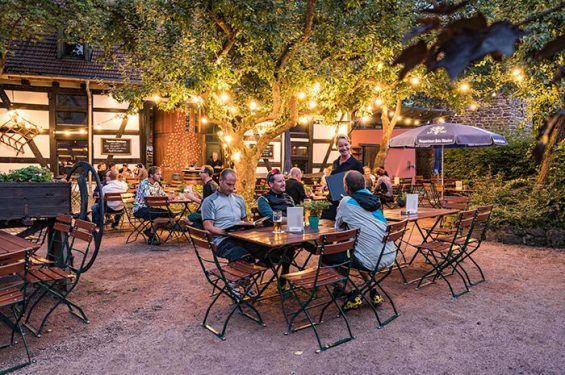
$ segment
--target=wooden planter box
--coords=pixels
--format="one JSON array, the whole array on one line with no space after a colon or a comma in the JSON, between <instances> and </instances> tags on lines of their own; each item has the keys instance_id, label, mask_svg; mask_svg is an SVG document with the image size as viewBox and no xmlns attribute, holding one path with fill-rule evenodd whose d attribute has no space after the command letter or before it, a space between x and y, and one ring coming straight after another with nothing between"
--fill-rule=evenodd
<instances>
[{"instance_id":1,"label":"wooden planter box","mask_svg":"<svg viewBox=\"0 0 565 375\"><path fill-rule=\"evenodd\" d=\"M71 183L67 182L35 183L37 182L11 182L9 183L0 183L0 221L4 221L21 220L26 221L37 218L53 218L60 214L67 214L71 213Z\"/></svg>"}]
</instances>

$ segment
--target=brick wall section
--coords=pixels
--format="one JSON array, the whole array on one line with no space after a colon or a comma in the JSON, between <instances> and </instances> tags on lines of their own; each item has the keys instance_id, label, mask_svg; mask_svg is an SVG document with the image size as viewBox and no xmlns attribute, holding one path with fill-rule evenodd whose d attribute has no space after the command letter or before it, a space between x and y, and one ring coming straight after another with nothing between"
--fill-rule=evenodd
<instances>
[{"instance_id":1,"label":"brick wall section","mask_svg":"<svg viewBox=\"0 0 565 375\"><path fill-rule=\"evenodd\" d=\"M514 133L521 129L532 130L532 124L530 120L526 121L525 104L519 100L499 95L488 103L480 104L478 109L475 111L466 110L463 114L446 117L446 122L455 122L487 129L496 132L507 132Z\"/></svg>"}]
</instances>

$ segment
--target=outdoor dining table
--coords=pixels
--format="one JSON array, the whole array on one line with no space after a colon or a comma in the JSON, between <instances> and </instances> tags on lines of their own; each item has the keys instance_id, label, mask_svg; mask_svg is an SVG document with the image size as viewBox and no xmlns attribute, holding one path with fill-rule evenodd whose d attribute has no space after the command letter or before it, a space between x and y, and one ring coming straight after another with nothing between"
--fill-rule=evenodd
<instances>
[{"instance_id":1,"label":"outdoor dining table","mask_svg":"<svg viewBox=\"0 0 565 375\"><path fill-rule=\"evenodd\" d=\"M20 252L29 251L33 252L37 250L40 246L40 244L36 244L25 239L21 238L17 236L4 231L0 230L0 255L15 254Z\"/></svg>"},{"instance_id":2,"label":"outdoor dining table","mask_svg":"<svg viewBox=\"0 0 565 375\"><path fill-rule=\"evenodd\" d=\"M260 294L266 289L273 280L278 280L278 274L286 255L280 253L290 246L299 245L306 242L317 241L322 235L335 232L334 221L324 219L319 221L319 226L318 230L312 230L307 226L302 233L289 232L287 224L282 226L283 233L273 233L273 226L267 227L255 228L231 232L228 233L229 236L240 240L268 247L269 251L267 256L271 261L271 268L273 272L273 276L266 282L264 288L261 289ZM279 295L282 291L278 281Z\"/></svg>"}]
</instances>

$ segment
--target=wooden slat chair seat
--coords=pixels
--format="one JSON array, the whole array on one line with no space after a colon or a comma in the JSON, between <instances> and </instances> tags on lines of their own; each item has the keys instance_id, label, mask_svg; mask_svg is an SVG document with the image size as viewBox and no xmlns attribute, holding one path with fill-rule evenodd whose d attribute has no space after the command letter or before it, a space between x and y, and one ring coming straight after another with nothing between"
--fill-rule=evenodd
<instances>
[{"instance_id":1,"label":"wooden slat chair seat","mask_svg":"<svg viewBox=\"0 0 565 375\"><path fill-rule=\"evenodd\" d=\"M11 331L10 339L6 344L5 340L9 335L2 336L0 342L0 350L7 347L11 347L16 344L15 337L16 333L21 336L26 355L26 359L22 362L12 365L8 368L0 368L0 374L4 374L24 367L32 363L25 335L22 329L21 322L22 318L26 311L28 302L27 290L28 284L26 278L30 263L31 252L29 250L16 253L4 254L0 254L0 306L3 310L0 311L0 322L4 322ZM9 309L11 313L5 314L3 309ZM18 278L18 274L22 274L23 278Z\"/></svg>"},{"instance_id":2,"label":"wooden slat chair seat","mask_svg":"<svg viewBox=\"0 0 565 375\"><path fill-rule=\"evenodd\" d=\"M417 288L433 283L439 278L443 279L447 284L453 297L456 298L469 291L467 281L461 272L465 272L458 263L465 251L474 226L477 210L471 210L459 212L455 229L450 241L442 241L436 240L424 243L419 246L417 250L425 257L427 262L434 267L420 279L418 283ZM463 282L464 290L456 294L447 276L457 272ZM431 281L423 285L423 281L428 277L432 277ZM459 239L464 238L463 244ZM448 269L453 272L446 272Z\"/></svg>"},{"instance_id":3,"label":"wooden slat chair seat","mask_svg":"<svg viewBox=\"0 0 565 375\"><path fill-rule=\"evenodd\" d=\"M218 258L216 248L212 236L209 232L192 227L188 227L189 235L202 270L208 282L216 293L208 307L205 313L202 325L222 340L224 340L228 324L234 313L238 311L247 318L264 327L263 319L253 304L260 298L260 293L255 295L254 291L259 290L258 281L267 269L241 260L229 263ZM233 304L222 323L222 329L218 330L207 322L211 311L221 296L228 297ZM242 295L239 290L240 285L244 291ZM243 309L250 310L252 315Z\"/></svg>"},{"instance_id":4,"label":"wooden slat chair seat","mask_svg":"<svg viewBox=\"0 0 565 375\"><path fill-rule=\"evenodd\" d=\"M395 319L399 316L395 303L383 286L383 282L391 273L395 264L403 276L402 271L396 259L400 250L403 238L407 230L408 220L388 224L385 234L382 239L374 239L381 247L379 257L377 261L377 266L374 270L352 268L350 277L352 284L362 297L365 302L370 306L377 320L378 327L381 328ZM388 266L382 266L381 261L388 242L394 242L395 262ZM366 296L371 294L371 290L379 291L381 295L384 295L385 300L377 306L373 305L372 301ZM382 310L382 304L387 301L391 306L392 312L388 318L382 320L378 310Z\"/></svg>"},{"instance_id":5,"label":"wooden slat chair seat","mask_svg":"<svg viewBox=\"0 0 565 375\"><path fill-rule=\"evenodd\" d=\"M48 265L53 266L57 264L64 264L65 260L65 252L68 245L68 235L73 218L70 215L62 214L57 215L52 229L55 233L59 233L60 237L52 237L45 258L35 253L30 257L31 266L37 266ZM58 250L55 248L58 247Z\"/></svg>"},{"instance_id":6,"label":"wooden slat chair seat","mask_svg":"<svg viewBox=\"0 0 565 375\"><path fill-rule=\"evenodd\" d=\"M289 310L285 305L292 300L288 298L281 300L283 310L288 327L287 334L311 327L314 332L319 348L316 352L320 352L354 339L347 317L329 287L337 287L343 289L349 280L349 271L351 263L350 253L354 249L359 229L352 229L347 231L331 233L321 236L316 252L319 257L318 266L301 271L282 275L289 285L288 293L299 306ZM322 323L324 312L333 304L338 309L339 315L344 321L348 332L348 336L329 344L322 344L316 325ZM343 253L348 254L348 260L344 263L332 265L326 265L322 263L323 254L338 254ZM307 324L297 327L295 325L296 318L302 315L306 316ZM317 323L315 322L310 310L322 306ZM321 297L321 291L326 291L330 300ZM341 267L345 267L345 272L339 272Z\"/></svg>"},{"instance_id":7,"label":"wooden slat chair seat","mask_svg":"<svg viewBox=\"0 0 565 375\"><path fill-rule=\"evenodd\" d=\"M36 297L27 314L24 325L39 338L49 317L60 304L66 305L70 313L78 317L85 323L90 323L88 318L81 307L71 301L68 297L78 284L81 276L85 269L96 229L96 224L82 220L77 219L72 226L64 223L53 228L61 238L67 238L65 261L63 268L46 264L30 269L27 275L27 281L36 288L30 298ZM55 303L43 318L38 328L34 328L30 322L34 310L47 295L55 299ZM54 234L53 238L58 237Z\"/></svg>"}]
</instances>

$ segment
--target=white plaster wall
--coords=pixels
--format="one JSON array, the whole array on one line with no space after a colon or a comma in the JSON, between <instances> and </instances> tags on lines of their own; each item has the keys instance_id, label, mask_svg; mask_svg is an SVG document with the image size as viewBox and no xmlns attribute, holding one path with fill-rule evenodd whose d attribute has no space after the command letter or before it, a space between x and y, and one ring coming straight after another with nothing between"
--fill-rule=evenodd
<instances>
[{"instance_id":1,"label":"white plaster wall","mask_svg":"<svg viewBox=\"0 0 565 375\"><path fill-rule=\"evenodd\" d=\"M131 139L131 155L114 155L114 159L129 159L131 158L136 159L140 158L140 147L139 136L130 136L124 135L126 136L122 136L122 139ZM94 152L93 157L96 159L101 158L105 158L108 156L101 154L101 138L116 138L110 135L94 135L93 140L93 148Z\"/></svg>"},{"instance_id":2,"label":"white plaster wall","mask_svg":"<svg viewBox=\"0 0 565 375\"><path fill-rule=\"evenodd\" d=\"M313 135L314 139L324 139L331 140L335 134L335 125L323 125L315 124L313 127Z\"/></svg>"},{"instance_id":3,"label":"white plaster wall","mask_svg":"<svg viewBox=\"0 0 565 375\"><path fill-rule=\"evenodd\" d=\"M93 114L93 130L118 130L122 121L121 114L114 113L100 112L95 111ZM139 130L139 114L133 115L128 115L128 122L126 126L126 130L136 131Z\"/></svg>"},{"instance_id":4,"label":"white plaster wall","mask_svg":"<svg viewBox=\"0 0 565 375\"><path fill-rule=\"evenodd\" d=\"M102 108L123 109L127 109L129 104L128 102L119 103L119 102L109 95L93 95L93 107L96 108Z\"/></svg>"},{"instance_id":5,"label":"white plaster wall","mask_svg":"<svg viewBox=\"0 0 565 375\"><path fill-rule=\"evenodd\" d=\"M6 93L11 101L15 103L35 104L48 105L48 93L44 92L21 91L15 90L7 90Z\"/></svg>"},{"instance_id":6,"label":"white plaster wall","mask_svg":"<svg viewBox=\"0 0 565 375\"><path fill-rule=\"evenodd\" d=\"M328 143L314 143L313 148L313 163L322 163L324 159L328 147ZM328 164L332 162L339 156L339 152L336 150L332 150L328 158Z\"/></svg>"}]
</instances>

